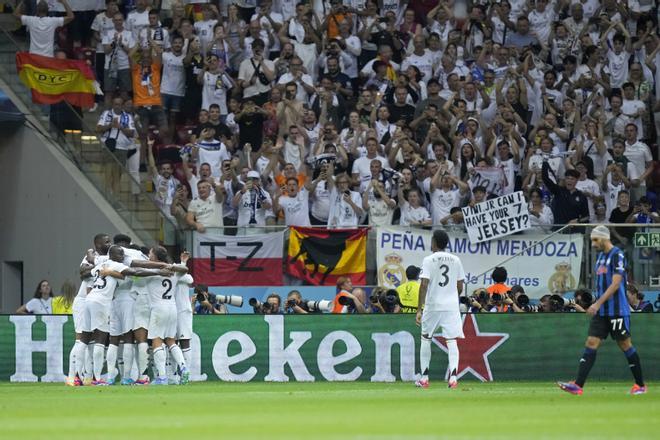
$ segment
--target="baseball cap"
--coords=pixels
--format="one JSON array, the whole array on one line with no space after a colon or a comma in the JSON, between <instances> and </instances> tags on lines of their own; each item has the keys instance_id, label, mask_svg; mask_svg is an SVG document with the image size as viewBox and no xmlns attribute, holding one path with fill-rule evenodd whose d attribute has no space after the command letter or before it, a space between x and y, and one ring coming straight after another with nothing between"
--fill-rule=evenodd
<instances>
[{"instance_id":1,"label":"baseball cap","mask_svg":"<svg viewBox=\"0 0 660 440\"><path fill-rule=\"evenodd\" d=\"M256 171L249 171L247 175L247 178L251 179L252 178L260 179L260 174Z\"/></svg>"}]
</instances>

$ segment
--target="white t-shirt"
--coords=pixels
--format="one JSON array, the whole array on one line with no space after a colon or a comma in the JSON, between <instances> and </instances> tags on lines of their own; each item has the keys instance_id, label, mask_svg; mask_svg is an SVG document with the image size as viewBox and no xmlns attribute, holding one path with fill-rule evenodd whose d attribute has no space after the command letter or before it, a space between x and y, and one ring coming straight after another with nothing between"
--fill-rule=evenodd
<instances>
[{"instance_id":1,"label":"white t-shirt","mask_svg":"<svg viewBox=\"0 0 660 440\"><path fill-rule=\"evenodd\" d=\"M611 177L611 174L607 174L607 187L604 192L604 196L606 208L606 218L609 219L612 211L617 207L618 196L619 192L626 189L622 180L617 184L613 184Z\"/></svg>"},{"instance_id":2,"label":"white t-shirt","mask_svg":"<svg viewBox=\"0 0 660 440\"><path fill-rule=\"evenodd\" d=\"M107 70L111 70L115 65L117 70L125 70L130 68L130 64L127 52L125 51L117 44L111 53L105 55L105 63L104 68ZM102 45L111 45L115 39L115 35L120 34L120 40L129 50L135 46L135 40L131 32L127 30L124 30L120 33L116 32L113 28L113 30L104 34L102 38Z\"/></svg>"},{"instance_id":3,"label":"white t-shirt","mask_svg":"<svg viewBox=\"0 0 660 440\"><path fill-rule=\"evenodd\" d=\"M410 222L414 222L418 223L432 219L428 211L424 206L420 206L416 208L412 208L408 202L404 202L403 206L401 206L401 215L399 224L402 226L410 226Z\"/></svg>"},{"instance_id":4,"label":"white t-shirt","mask_svg":"<svg viewBox=\"0 0 660 440\"><path fill-rule=\"evenodd\" d=\"M459 312L459 304L457 282L465 279L464 269L460 260L457 256L446 252L440 251L424 258L420 278L429 280L427 294L424 309L431 311L446 311Z\"/></svg>"},{"instance_id":5,"label":"white t-shirt","mask_svg":"<svg viewBox=\"0 0 660 440\"><path fill-rule=\"evenodd\" d=\"M275 68L274 62L266 59L261 61L261 65L250 58L241 62L239 69L239 80L249 82L255 72L255 69L252 64L254 61L254 66L259 67L259 72L263 71L261 67L265 66L269 71L274 72ZM271 91L271 83L265 85L257 78L254 84L247 87L243 90L243 95L245 99L254 96Z\"/></svg>"},{"instance_id":6,"label":"white t-shirt","mask_svg":"<svg viewBox=\"0 0 660 440\"><path fill-rule=\"evenodd\" d=\"M381 197L379 199L371 197L368 202L369 210L369 225L374 226L389 226L392 224L392 220L394 209L387 204Z\"/></svg>"},{"instance_id":7,"label":"white t-shirt","mask_svg":"<svg viewBox=\"0 0 660 440\"><path fill-rule=\"evenodd\" d=\"M105 12L100 12L102 13L97 14L92 23L91 29L99 33L100 38L96 47L96 53L104 53L102 42L103 36L107 33L112 33L114 30L114 25L112 21L112 17L108 17Z\"/></svg>"},{"instance_id":8,"label":"white t-shirt","mask_svg":"<svg viewBox=\"0 0 660 440\"><path fill-rule=\"evenodd\" d=\"M96 266L92 270L92 275L94 276L94 280L92 284L92 289L87 296L87 301L93 301L105 306L110 307L114 294L116 288L118 284L119 280L111 276L101 277L100 274L100 270L104 267L110 270L114 270L120 273L129 268L126 265L112 260L108 260Z\"/></svg>"},{"instance_id":9,"label":"white t-shirt","mask_svg":"<svg viewBox=\"0 0 660 440\"><path fill-rule=\"evenodd\" d=\"M146 8L143 12L138 12L136 9L128 13L126 20L126 29L130 31L134 37L135 41L138 41L141 31L149 26L149 22L148 18L149 12Z\"/></svg>"},{"instance_id":10,"label":"white t-shirt","mask_svg":"<svg viewBox=\"0 0 660 440\"><path fill-rule=\"evenodd\" d=\"M186 82L184 65L183 61L184 57L183 53L178 56L171 52L164 52L162 55L162 59L163 71L161 85L161 93L170 95L183 97L185 93Z\"/></svg>"},{"instance_id":11,"label":"white t-shirt","mask_svg":"<svg viewBox=\"0 0 660 440\"><path fill-rule=\"evenodd\" d=\"M25 306L27 311L32 314L38 315L45 314L52 314L52 297L50 297L45 300L41 298L33 298L28 301Z\"/></svg>"},{"instance_id":12,"label":"white t-shirt","mask_svg":"<svg viewBox=\"0 0 660 440\"><path fill-rule=\"evenodd\" d=\"M628 77L628 62L631 55L624 49L618 55L612 50L608 50L607 53L608 65L610 77L610 85L614 88L620 88L626 81Z\"/></svg>"},{"instance_id":13,"label":"white t-shirt","mask_svg":"<svg viewBox=\"0 0 660 440\"><path fill-rule=\"evenodd\" d=\"M93 275L81 281L77 297L86 298L87 294L87 289L91 287L94 280ZM108 260L108 255L99 255L95 251L95 255L94 266L95 266L104 262ZM80 267L82 267L90 264L85 255L80 263Z\"/></svg>"},{"instance_id":14,"label":"white t-shirt","mask_svg":"<svg viewBox=\"0 0 660 440\"><path fill-rule=\"evenodd\" d=\"M625 145L624 155L635 168L635 175L639 178L646 170L646 162L650 162L653 160L651 152L649 148L645 143L638 141L631 145L626 140ZM640 185L645 187L645 181L641 181Z\"/></svg>"},{"instance_id":15,"label":"white t-shirt","mask_svg":"<svg viewBox=\"0 0 660 440\"><path fill-rule=\"evenodd\" d=\"M330 192L327 188L327 182L321 180L316 186L314 192L314 196L312 202L311 211L311 215L318 220L327 221L329 215L330 207Z\"/></svg>"},{"instance_id":16,"label":"white t-shirt","mask_svg":"<svg viewBox=\"0 0 660 440\"><path fill-rule=\"evenodd\" d=\"M119 121L120 126L123 128L128 128L135 131L135 129L133 117L129 113L123 112L118 115L113 112L113 110L106 110L99 117L98 125L107 125L115 121ZM128 137L119 129L112 128L101 135L101 139L104 143L109 138L116 139L116 148L120 150L130 150L134 146L133 139Z\"/></svg>"},{"instance_id":17,"label":"white t-shirt","mask_svg":"<svg viewBox=\"0 0 660 440\"><path fill-rule=\"evenodd\" d=\"M459 206L460 200L460 191L457 189L453 189L446 191L436 188L431 194L431 213L433 222L433 225L437 225L441 224L441 219L449 215L451 208Z\"/></svg>"},{"instance_id":18,"label":"white t-shirt","mask_svg":"<svg viewBox=\"0 0 660 440\"><path fill-rule=\"evenodd\" d=\"M309 211L309 193L305 188L301 188L295 197L281 196L279 200L279 204L284 212L285 222L286 226L310 226Z\"/></svg>"},{"instance_id":19,"label":"white t-shirt","mask_svg":"<svg viewBox=\"0 0 660 440\"><path fill-rule=\"evenodd\" d=\"M359 221L359 218L352 206L350 204L343 200L343 195L338 192L336 188L333 188L330 194L330 207L327 227L347 228L356 227ZM359 207L361 206L361 197L360 193L354 191L350 191L350 196L353 203Z\"/></svg>"},{"instance_id":20,"label":"white t-shirt","mask_svg":"<svg viewBox=\"0 0 660 440\"><path fill-rule=\"evenodd\" d=\"M115 290L114 300L130 298L134 299L138 293L138 283L133 283L133 277L127 277L123 280L119 280L118 284ZM133 260L144 261L148 260L148 257L138 250L130 248L122 247L124 251L124 259L122 263L129 268Z\"/></svg>"},{"instance_id":21,"label":"white t-shirt","mask_svg":"<svg viewBox=\"0 0 660 440\"><path fill-rule=\"evenodd\" d=\"M205 201L200 198L197 198L191 201L187 211L193 213L197 222L208 228L218 228L223 227L223 204L216 201L214 196L209 196Z\"/></svg>"},{"instance_id":22,"label":"white t-shirt","mask_svg":"<svg viewBox=\"0 0 660 440\"><path fill-rule=\"evenodd\" d=\"M551 25L555 18L555 13L552 5L550 3L543 12L539 12L536 10L532 10L528 15L530 30L535 31L537 35L538 41L548 42L551 30Z\"/></svg>"},{"instance_id":23,"label":"white t-shirt","mask_svg":"<svg viewBox=\"0 0 660 440\"><path fill-rule=\"evenodd\" d=\"M228 151L224 143L217 141L210 143L206 141L203 143L198 143L199 148L198 153L198 162L200 165L206 163L210 164L212 176L216 178L221 178L221 168L223 160L230 160L231 156Z\"/></svg>"},{"instance_id":24,"label":"white t-shirt","mask_svg":"<svg viewBox=\"0 0 660 440\"><path fill-rule=\"evenodd\" d=\"M194 24L195 34L199 37L202 51L203 55L209 48L210 43L213 39L213 27L217 24L217 20L208 20L196 21Z\"/></svg>"},{"instance_id":25,"label":"white t-shirt","mask_svg":"<svg viewBox=\"0 0 660 440\"><path fill-rule=\"evenodd\" d=\"M578 180L576 183L576 188L581 191L590 193L595 196L600 196L601 193L599 185L594 181L588 178L584 180ZM591 221L595 220L595 213L593 203L593 199L587 196L588 207L590 215Z\"/></svg>"},{"instance_id":26,"label":"white t-shirt","mask_svg":"<svg viewBox=\"0 0 660 440\"><path fill-rule=\"evenodd\" d=\"M267 201L267 202L272 203L272 199L267 191L260 189L259 194L255 191L246 191L241 197L237 206L238 212L237 227L248 226L250 223L251 216L254 215L254 219L257 223L252 223L257 226L264 226L266 217L267 210L261 206L261 202L259 199L259 195Z\"/></svg>"},{"instance_id":27,"label":"white t-shirt","mask_svg":"<svg viewBox=\"0 0 660 440\"><path fill-rule=\"evenodd\" d=\"M365 191L372 177L371 173L370 166L372 160L380 160L382 167L382 169L389 168L389 163L387 159L383 157L379 156L373 158L369 158L365 156L354 161L352 169L352 174L358 174L360 179L360 190L361 192Z\"/></svg>"},{"instance_id":28,"label":"white t-shirt","mask_svg":"<svg viewBox=\"0 0 660 440\"><path fill-rule=\"evenodd\" d=\"M178 313L185 312L192 313L192 307L189 292L189 288L193 285L194 281L193 277L189 274L185 274L179 278L176 288L175 299L176 307Z\"/></svg>"},{"instance_id":29,"label":"white t-shirt","mask_svg":"<svg viewBox=\"0 0 660 440\"><path fill-rule=\"evenodd\" d=\"M22 24L26 26L30 35L30 44L29 53L52 57L54 56L54 33L56 28L64 25L64 17L41 17L22 15L21 20Z\"/></svg>"},{"instance_id":30,"label":"white t-shirt","mask_svg":"<svg viewBox=\"0 0 660 440\"><path fill-rule=\"evenodd\" d=\"M646 105L643 101L636 99L630 100L623 98L621 108L622 113L628 116L632 115L636 113L641 109L645 109ZM641 116L639 116L633 120L637 128L637 135L639 139L643 139L644 137L643 125Z\"/></svg>"},{"instance_id":31,"label":"white t-shirt","mask_svg":"<svg viewBox=\"0 0 660 440\"><path fill-rule=\"evenodd\" d=\"M211 104L216 104L220 106L220 115L228 115L227 100L227 91L233 87L233 84L226 73L213 73L206 71L203 76L202 97L202 109L207 110Z\"/></svg>"},{"instance_id":32,"label":"white t-shirt","mask_svg":"<svg viewBox=\"0 0 660 440\"><path fill-rule=\"evenodd\" d=\"M410 66L415 66L424 74L423 79L427 81L432 78L433 68L433 56L429 50L425 49L423 55L417 55L414 53L412 53L406 57L401 66L401 70L404 71Z\"/></svg>"},{"instance_id":33,"label":"white t-shirt","mask_svg":"<svg viewBox=\"0 0 660 440\"><path fill-rule=\"evenodd\" d=\"M169 207L172 203L176 192L176 188L179 183L178 179L172 176L170 178L166 179L159 174L153 178L153 180L155 187L155 199L157 203L161 206L165 207L167 212L169 212Z\"/></svg>"}]
</instances>

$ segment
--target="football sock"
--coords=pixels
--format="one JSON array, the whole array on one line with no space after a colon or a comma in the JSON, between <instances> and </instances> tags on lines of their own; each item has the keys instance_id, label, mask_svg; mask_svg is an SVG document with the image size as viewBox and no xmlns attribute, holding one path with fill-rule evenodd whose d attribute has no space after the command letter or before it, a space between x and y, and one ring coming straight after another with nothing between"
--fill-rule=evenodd
<instances>
[{"instance_id":1,"label":"football sock","mask_svg":"<svg viewBox=\"0 0 660 440\"><path fill-rule=\"evenodd\" d=\"M166 377L166 369L165 365L166 361L166 354L163 345L153 350L153 354L154 366L156 370L157 375L159 378Z\"/></svg>"},{"instance_id":2,"label":"football sock","mask_svg":"<svg viewBox=\"0 0 660 440\"><path fill-rule=\"evenodd\" d=\"M428 379L428 374L429 366L431 358L431 340L423 337L421 338L420 353L420 365L422 373L422 379Z\"/></svg>"},{"instance_id":3,"label":"football sock","mask_svg":"<svg viewBox=\"0 0 660 440\"><path fill-rule=\"evenodd\" d=\"M589 373L594 364L596 357L597 351L589 348L585 347L583 355L580 360L577 378L575 382L576 385L583 387Z\"/></svg>"},{"instance_id":4,"label":"football sock","mask_svg":"<svg viewBox=\"0 0 660 440\"><path fill-rule=\"evenodd\" d=\"M141 376L145 375L148 365L148 344L145 342L138 343L137 357L138 371L138 375Z\"/></svg>"},{"instance_id":5,"label":"football sock","mask_svg":"<svg viewBox=\"0 0 660 440\"><path fill-rule=\"evenodd\" d=\"M135 348L135 344L125 343L123 349L123 360L124 370L122 374L122 378L132 378L132 373L134 360Z\"/></svg>"},{"instance_id":6,"label":"football sock","mask_svg":"<svg viewBox=\"0 0 660 440\"><path fill-rule=\"evenodd\" d=\"M78 353L79 348L82 342L77 339L71 349L69 356L69 362L68 379L72 379L76 376L77 370L77 365L76 360Z\"/></svg>"},{"instance_id":7,"label":"football sock","mask_svg":"<svg viewBox=\"0 0 660 440\"><path fill-rule=\"evenodd\" d=\"M629 364L629 367L634 377L636 384L640 387L644 385L641 366L640 359L636 350L634 346L633 346L624 352Z\"/></svg>"},{"instance_id":8,"label":"football sock","mask_svg":"<svg viewBox=\"0 0 660 440\"><path fill-rule=\"evenodd\" d=\"M116 367L118 350L118 346L113 344L108 345L106 360L107 364L107 376L108 380L113 380L116 376Z\"/></svg>"},{"instance_id":9,"label":"football sock","mask_svg":"<svg viewBox=\"0 0 660 440\"><path fill-rule=\"evenodd\" d=\"M191 364L191 359L192 355L191 348L181 349L184 359L185 363L188 368L190 368Z\"/></svg>"},{"instance_id":10,"label":"football sock","mask_svg":"<svg viewBox=\"0 0 660 440\"><path fill-rule=\"evenodd\" d=\"M176 344L169 347L170 354L174 362L179 369L186 367L186 364L185 359L181 348L177 345Z\"/></svg>"},{"instance_id":11,"label":"football sock","mask_svg":"<svg viewBox=\"0 0 660 440\"><path fill-rule=\"evenodd\" d=\"M103 344L95 344L93 348L93 369L94 379L99 380L102 378L103 365L104 361L105 347Z\"/></svg>"},{"instance_id":12,"label":"football sock","mask_svg":"<svg viewBox=\"0 0 660 440\"><path fill-rule=\"evenodd\" d=\"M446 342L448 350L448 361L450 374L450 378L456 379L457 371L459 363L459 351L456 339L451 340L447 340Z\"/></svg>"},{"instance_id":13,"label":"football sock","mask_svg":"<svg viewBox=\"0 0 660 440\"><path fill-rule=\"evenodd\" d=\"M123 379L124 375L124 361L123 357L124 347L124 343L120 342L118 346L117 357L117 369L119 374Z\"/></svg>"},{"instance_id":14,"label":"football sock","mask_svg":"<svg viewBox=\"0 0 660 440\"><path fill-rule=\"evenodd\" d=\"M176 374L176 368L174 360L173 360L169 351L167 348L164 348L166 355L166 365L165 363L166 371L166 376L170 379L174 379L174 378Z\"/></svg>"},{"instance_id":15,"label":"football sock","mask_svg":"<svg viewBox=\"0 0 660 440\"><path fill-rule=\"evenodd\" d=\"M87 353L88 345L80 341L76 341L76 344L74 344L74 349L76 349L75 362L75 373L82 379L85 375L85 368Z\"/></svg>"},{"instance_id":16,"label":"football sock","mask_svg":"<svg viewBox=\"0 0 660 440\"><path fill-rule=\"evenodd\" d=\"M87 345L87 351L85 355L84 371L85 376L91 378L93 375L93 367L94 351L95 341L90 341Z\"/></svg>"}]
</instances>

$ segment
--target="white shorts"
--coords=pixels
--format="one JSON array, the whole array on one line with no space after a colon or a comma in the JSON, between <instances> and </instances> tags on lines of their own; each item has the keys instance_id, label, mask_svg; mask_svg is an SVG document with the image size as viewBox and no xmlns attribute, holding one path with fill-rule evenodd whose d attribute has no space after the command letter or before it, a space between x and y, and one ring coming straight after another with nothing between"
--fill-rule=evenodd
<instances>
[{"instance_id":1,"label":"white shorts","mask_svg":"<svg viewBox=\"0 0 660 440\"><path fill-rule=\"evenodd\" d=\"M88 317L91 331L98 330L104 332L109 332L110 328L109 326L111 310L111 307L102 304L95 301L86 300L86 305L85 310Z\"/></svg>"},{"instance_id":2,"label":"white shorts","mask_svg":"<svg viewBox=\"0 0 660 440\"><path fill-rule=\"evenodd\" d=\"M148 339L161 338L159 339L171 338L175 338L177 333L177 312L175 307L153 307L151 310L148 326Z\"/></svg>"},{"instance_id":3,"label":"white shorts","mask_svg":"<svg viewBox=\"0 0 660 440\"><path fill-rule=\"evenodd\" d=\"M134 304L133 313L134 318L133 321L133 331L140 328L149 329L150 312L151 312L148 295L143 294L137 296Z\"/></svg>"},{"instance_id":4,"label":"white shorts","mask_svg":"<svg viewBox=\"0 0 660 440\"><path fill-rule=\"evenodd\" d=\"M72 313L75 331L76 333L91 332L89 317L86 312L86 297L75 296L72 306Z\"/></svg>"},{"instance_id":5,"label":"white shorts","mask_svg":"<svg viewBox=\"0 0 660 440\"><path fill-rule=\"evenodd\" d=\"M439 328L442 328L441 336L447 339L464 338L462 327L462 319L459 311L430 311L425 309L422 314L421 331L423 335L425 334L431 336L436 333Z\"/></svg>"},{"instance_id":6,"label":"white shorts","mask_svg":"<svg viewBox=\"0 0 660 440\"><path fill-rule=\"evenodd\" d=\"M126 297L118 300L114 300L112 304L112 309L110 321L110 336L119 336L125 334L133 329L135 300L130 297Z\"/></svg>"},{"instance_id":7,"label":"white shorts","mask_svg":"<svg viewBox=\"0 0 660 440\"><path fill-rule=\"evenodd\" d=\"M177 313L177 339L182 340L188 340L192 339L193 317L192 311L182 311Z\"/></svg>"}]
</instances>

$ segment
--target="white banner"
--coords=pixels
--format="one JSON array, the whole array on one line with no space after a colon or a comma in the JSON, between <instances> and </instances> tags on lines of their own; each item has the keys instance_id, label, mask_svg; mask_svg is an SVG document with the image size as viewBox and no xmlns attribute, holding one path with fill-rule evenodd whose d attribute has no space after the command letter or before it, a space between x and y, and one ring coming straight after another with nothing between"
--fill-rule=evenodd
<instances>
[{"instance_id":1,"label":"white banner","mask_svg":"<svg viewBox=\"0 0 660 440\"><path fill-rule=\"evenodd\" d=\"M489 194L502 195L505 188L508 184L504 171L501 167L474 167L474 173L470 178L469 185L471 189L477 186L481 186L485 188L488 195Z\"/></svg>"},{"instance_id":2,"label":"white banner","mask_svg":"<svg viewBox=\"0 0 660 440\"><path fill-rule=\"evenodd\" d=\"M526 200L521 190L514 193L505 195L497 198L484 201L473 206L469 206L462 208L466 228L471 242L476 243L487 241L516 233L530 228L530 219Z\"/></svg>"},{"instance_id":3,"label":"white banner","mask_svg":"<svg viewBox=\"0 0 660 440\"><path fill-rule=\"evenodd\" d=\"M450 241L447 251L459 256L464 266L468 293L479 287L486 287L492 284L491 273L494 267L501 265L503 261L515 255L521 254L503 265L508 271L507 285L520 285L531 298L540 298L543 294L571 291L578 287L583 251L583 236L579 234L559 234L535 246L533 246L548 235L528 232L523 234L479 243L471 243L466 233L450 233ZM405 270L408 265L421 266L424 257L431 254L431 242L432 232L423 230L407 231L405 229L377 228L377 251L378 285L393 288L406 281Z\"/></svg>"}]
</instances>

